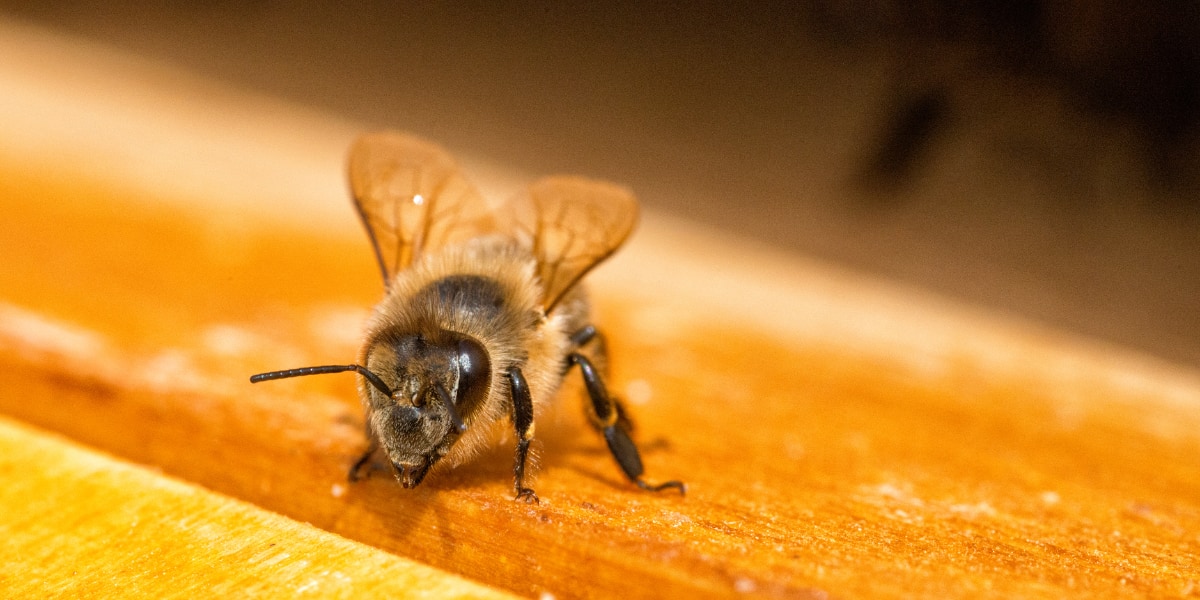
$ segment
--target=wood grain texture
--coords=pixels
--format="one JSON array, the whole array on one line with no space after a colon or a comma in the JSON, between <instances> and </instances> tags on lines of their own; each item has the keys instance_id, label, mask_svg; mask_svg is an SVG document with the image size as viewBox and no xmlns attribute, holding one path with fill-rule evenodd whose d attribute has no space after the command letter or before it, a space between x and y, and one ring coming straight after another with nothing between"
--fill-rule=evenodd
<instances>
[{"instance_id":1,"label":"wood grain texture","mask_svg":"<svg viewBox=\"0 0 1200 600\"><path fill-rule=\"evenodd\" d=\"M650 478L682 478L689 483L689 496L647 494L628 485L583 419L573 390L537 422L539 506L511 502L511 438L462 469L432 474L417 490L405 491L387 475L349 486L344 472L366 444L352 379L332 376L249 386L247 375L269 369L349 361L356 353L360 328L379 291L378 274L340 182L341 160L322 163L344 131L313 114L265 112L255 102L232 103L216 118L198 101L155 88L153 118L182 137L130 128L115 138L105 111L79 111L75 136L96 169L65 170L51 152L22 151L42 125L8 113L4 126L26 134L0 141L0 192L6 216L0 223L0 412L176 477L368 545L527 596L592 597L726 596L735 593L783 597L1168 597L1200 594L1200 380L1196 372L954 304L650 215L627 249L592 277L602 325L611 341L615 374L612 387L631 401ZM236 156L235 177L185 156ZM243 124L236 136L195 126L206 118ZM246 212L246 179L257 171L253 189L275 189ZM307 127L325 141L300 144L283 134ZM156 77L142 76L105 82L138 90ZM0 70L0 81L36 88L34 80ZM288 163L320 170L288 179ZM203 183L175 192L172 181ZM311 195L327 191L327 208ZM152 178L136 166L157 165Z\"/></svg>"}]
</instances>

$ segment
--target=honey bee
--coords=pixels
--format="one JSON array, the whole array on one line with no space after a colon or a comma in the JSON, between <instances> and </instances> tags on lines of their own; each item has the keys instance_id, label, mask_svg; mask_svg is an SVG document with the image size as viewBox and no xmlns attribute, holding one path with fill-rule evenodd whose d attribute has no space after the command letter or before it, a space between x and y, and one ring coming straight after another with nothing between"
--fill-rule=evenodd
<instances>
[{"instance_id":1,"label":"honey bee","mask_svg":"<svg viewBox=\"0 0 1200 600\"><path fill-rule=\"evenodd\" d=\"M607 355L603 335L589 322L589 303L579 280L621 246L637 221L638 205L630 190L610 183L573 176L546 177L532 184L527 192L492 210L440 146L397 131L366 134L353 143L348 162L350 188L383 276L386 292L367 323L365 339L356 364L309 367L255 374L250 382L319 374L354 372L359 375L358 392L365 410L369 447L348 472L353 482L381 446L405 489L419 485L433 466L462 464L486 443L491 424L508 416L516 432L514 490L516 499L537 503L538 495L526 485L527 466L537 410L551 401L571 368L578 366L586 388L585 412L591 425L604 436L611 454L628 479L645 490L686 489L682 482L647 483L626 408L605 387Z\"/></svg>"}]
</instances>

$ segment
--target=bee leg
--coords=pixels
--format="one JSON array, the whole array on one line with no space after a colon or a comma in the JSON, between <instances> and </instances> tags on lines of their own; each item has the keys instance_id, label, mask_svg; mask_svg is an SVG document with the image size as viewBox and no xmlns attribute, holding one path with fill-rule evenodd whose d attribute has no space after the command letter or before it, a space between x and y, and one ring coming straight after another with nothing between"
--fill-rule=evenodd
<instances>
[{"instance_id":1,"label":"bee leg","mask_svg":"<svg viewBox=\"0 0 1200 600\"><path fill-rule=\"evenodd\" d=\"M587 325L570 336L570 339L574 346L578 348L583 346L598 336L598 332L594 325Z\"/></svg>"},{"instance_id":2,"label":"bee leg","mask_svg":"<svg viewBox=\"0 0 1200 600\"><path fill-rule=\"evenodd\" d=\"M574 333L570 338L576 349L591 361L594 371L602 375L607 373L607 346L605 336L592 325L587 325ZM628 434L634 432L634 425L627 411L619 399L613 396L608 396L613 403L617 412L617 426L621 428ZM568 359L563 366L563 374L564 378L575 363ZM594 423L598 430L603 430L603 425Z\"/></svg>"},{"instance_id":3,"label":"bee leg","mask_svg":"<svg viewBox=\"0 0 1200 600\"><path fill-rule=\"evenodd\" d=\"M368 427L367 436L369 440L369 445L367 449L356 461L350 469L347 475L348 482L356 482L363 478L360 474L364 466L368 464L378 447L377 440ZM367 474L371 472L368 469Z\"/></svg>"},{"instance_id":4,"label":"bee leg","mask_svg":"<svg viewBox=\"0 0 1200 600\"><path fill-rule=\"evenodd\" d=\"M525 470L529 451L529 446L534 433L533 406L531 395L526 380L518 367L513 367L508 370L513 406L513 413L512 418L518 439L516 450L514 468L514 489L517 500L523 500L528 503L538 503L539 499L534 490L523 486Z\"/></svg>"},{"instance_id":5,"label":"bee leg","mask_svg":"<svg viewBox=\"0 0 1200 600\"><path fill-rule=\"evenodd\" d=\"M677 489L681 494L686 493L686 487L681 481L670 481L659 484L651 484L644 481L642 477L644 470L639 451L629 435L628 426L622 423L622 411L617 403L609 396L600 376L590 360L578 352L568 355L569 364L579 365L594 412L593 425L603 433L611 453L627 477L642 489L657 491L669 488Z\"/></svg>"}]
</instances>

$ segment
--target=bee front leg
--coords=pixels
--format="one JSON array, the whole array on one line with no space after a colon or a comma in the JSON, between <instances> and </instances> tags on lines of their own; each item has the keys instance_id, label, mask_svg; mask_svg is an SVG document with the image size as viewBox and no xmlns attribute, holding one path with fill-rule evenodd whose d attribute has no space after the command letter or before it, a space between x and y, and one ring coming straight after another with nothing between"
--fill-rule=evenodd
<instances>
[{"instance_id":1,"label":"bee front leg","mask_svg":"<svg viewBox=\"0 0 1200 600\"><path fill-rule=\"evenodd\" d=\"M360 473L362 469L370 460L378 448L378 442L369 425L366 427L366 435L369 441L369 445L366 451L361 455L351 467L347 475L348 482L358 482L362 477Z\"/></svg>"},{"instance_id":2,"label":"bee front leg","mask_svg":"<svg viewBox=\"0 0 1200 600\"><path fill-rule=\"evenodd\" d=\"M609 396L601 378L591 361L580 353L576 352L568 355L568 365L578 365L585 382L588 395L591 400L594 414L592 420L595 427L603 433L610 451L622 470L630 480L643 489L657 491L669 488L677 489L681 494L686 492L686 487L681 481L670 481L659 484L650 484L641 479L644 470L639 451L629 435L618 404ZM592 330L589 339L596 333Z\"/></svg>"},{"instance_id":3,"label":"bee front leg","mask_svg":"<svg viewBox=\"0 0 1200 600\"><path fill-rule=\"evenodd\" d=\"M512 418L518 439L516 449L514 469L514 490L516 494L516 499L525 501L529 503L539 503L539 498L532 489L523 487L526 462L528 457L529 447L534 432L533 411L533 404L528 385L520 369L512 366L507 372L510 383L513 408Z\"/></svg>"}]
</instances>

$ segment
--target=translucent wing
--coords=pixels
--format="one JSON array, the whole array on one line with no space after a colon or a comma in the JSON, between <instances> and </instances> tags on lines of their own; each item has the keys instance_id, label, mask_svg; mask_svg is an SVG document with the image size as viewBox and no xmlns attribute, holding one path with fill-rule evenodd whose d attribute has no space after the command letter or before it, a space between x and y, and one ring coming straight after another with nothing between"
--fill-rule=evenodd
<instances>
[{"instance_id":1,"label":"translucent wing","mask_svg":"<svg viewBox=\"0 0 1200 600\"><path fill-rule=\"evenodd\" d=\"M386 284L394 274L406 268L424 252L496 229L490 209L474 187L463 178L452 158L440 146L415 137L395 132L379 132L365 135L357 140L350 151L348 169L351 188L355 203L373 245Z\"/></svg>"},{"instance_id":2,"label":"translucent wing","mask_svg":"<svg viewBox=\"0 0 1200 600\"><path fill-rule=\"evenodd\" d=\"M540 179L530 187L528 205L513 205L508 216L517 222L511 226L517 237L530 245L538 263L538 272L544 289L543 306L549 313L562 297L589 271L619 248L632 230L638 215L637 201L629 189L606 182L571 176L557 176Z\"/></svg>"}]
</instances>

